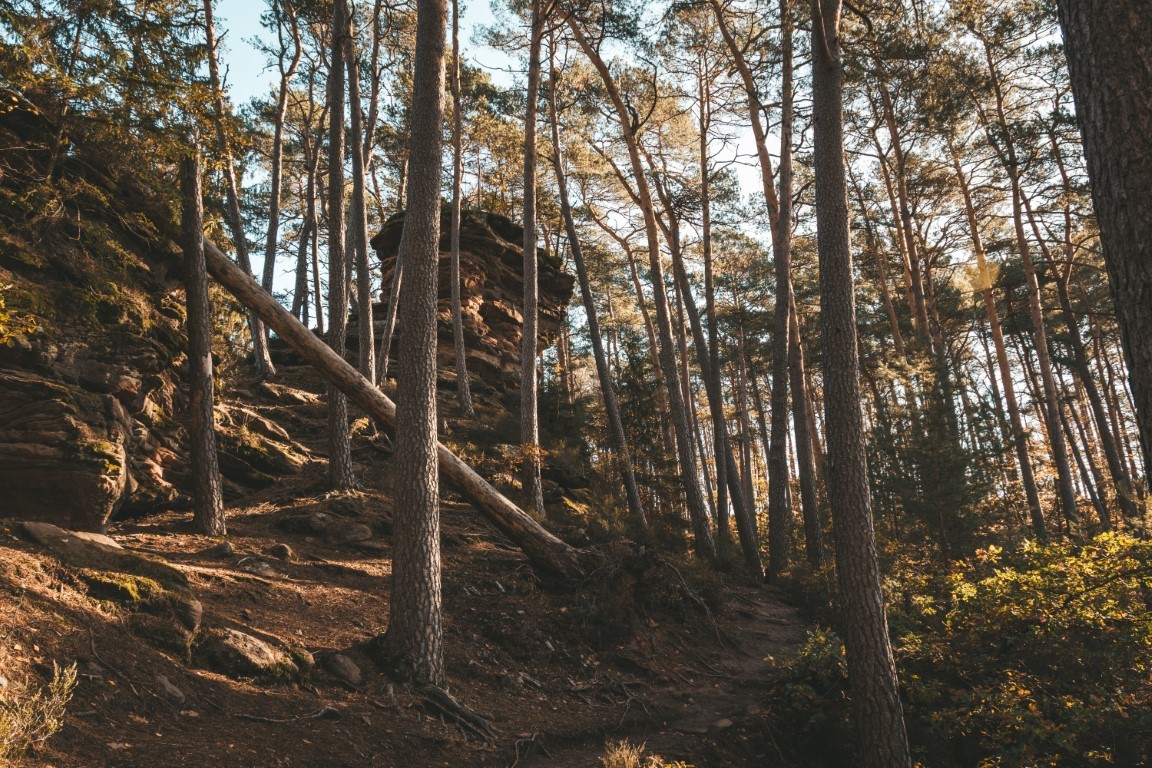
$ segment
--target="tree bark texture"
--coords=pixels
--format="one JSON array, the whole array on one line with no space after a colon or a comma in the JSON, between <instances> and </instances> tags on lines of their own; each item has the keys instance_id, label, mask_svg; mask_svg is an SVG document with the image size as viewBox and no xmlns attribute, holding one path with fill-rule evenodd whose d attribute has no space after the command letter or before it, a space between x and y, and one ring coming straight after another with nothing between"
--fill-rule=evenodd
<instances>
[{"instance_id":1,"label":"tree bark texture","mask_svg":"<svg viewBox=\"0 0 1152 768\"><path fill-rule=\"evenodd\" d=\"M867 768L910 768L911 762L888 631L873 524L862 413L844 151L842 83L843 71L839 38L841 0L812 0L813 102L816 204L824 358L829 490L834 526L840 599L855 724L860 749L859 764Z\"/></svg>"},{"instance_id":2,"label":"tree bark texture","mask_svg":"<svg viewBox=\"0 0 1152 768\"><path fill-rule=\"evenodd\" d=\"M447 3L443 0L419 0L409 162L408 206L399 248L407 267L407 287L400 299L400 321L404 329L399 346L395 449L396 513L391 610L386 647L412 678L440 686L444 684L441 602L441 572L437 442L436 372L437 368L437 295Z\"/></svg>"},{"instance_id":3,"label":"tree bark texture","mask_svg":"<svg viewBox=\"0 0 1152 768\"><path fill-rule=\"evenodd\" d=\"M203 235L203 210L199 156L195 154L182 160L180 168L180 181L182 200L181 234L184 259L189 347L188 358L188 373L190 394L188 431L190 436L195 528L201 533L213 536L226 535L226 523L218 459L214 417L214 389L211 344L211 320Z\"/></svg>"},{"instance_id":4,"label":"tree bark texture","mask_svg":"<svg viewBox=\"0 0 1152 768\"><path fill-rule=\"evenodd\" d=\"M345 85L343 57L345 47L343 39L347 32L344 16L345 0L333 0L331 58L328 85L329 92L328 221L328 343L335 353L342 356L345 351L347 317L344 185L344 111ZM329 484L334 489L349 489L355 485L352 467L350 432L347 401L342 392L330 383L327 389L328 419Z\"/></svg>"},{"instance_id":5,"label":"tree bark texture","mask_svg":"<svg viewBox=\"0 0 1152 768\"><path fill-rule=\"evenodd\" d=\"M1152 470L1152 217L1148 216L1147 203L1152 197L1152 90L1152 14L1141 4L1121 0L1057 0L1058 7L1094 204L1132 391L1143 452L1145 474Z\"/></svg>"}]
</instances>

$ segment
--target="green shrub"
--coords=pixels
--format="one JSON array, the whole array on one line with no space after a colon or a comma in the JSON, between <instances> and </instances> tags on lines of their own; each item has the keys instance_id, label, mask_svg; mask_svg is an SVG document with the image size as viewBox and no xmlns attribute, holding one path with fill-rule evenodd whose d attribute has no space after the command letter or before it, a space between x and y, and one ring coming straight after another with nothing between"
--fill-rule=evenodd
<instances>
[{"instance_id":1,"label":"green shrub","mask_svg":"<svg viewBox=\"0 0 1152 768\"><path fill-rule=\"evenodd\" d=\"M6 765L25 754L32 748L46 741L62 727L65 710L72 697L76 685L77 671L75 664L63 669L54 664L53 678L46 688L32 689L19 696L0 695L0 764Z\"/></svg>"},{"instance_id":2,"label":"green shrub","mask_svg":"<svg viewBox=\"0 0 1152 768\"><path fill-rule=\"evenodd\" d=\"M1027 545L1012 564L998 548L990 547L948 576L948 591L942 603L919 602L904 612L905 629L896 639L896 650L911 719L930 765L1147 765L1152 724L1152 544L1123 535L1106 533L1085 544Z\"/></svg>"}]
</instances>

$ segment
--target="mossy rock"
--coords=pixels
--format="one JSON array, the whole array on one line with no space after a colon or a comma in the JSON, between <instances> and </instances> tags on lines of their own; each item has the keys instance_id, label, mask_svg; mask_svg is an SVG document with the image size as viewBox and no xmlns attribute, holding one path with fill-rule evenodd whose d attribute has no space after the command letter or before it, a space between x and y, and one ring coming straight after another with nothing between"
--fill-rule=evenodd
<instances>
[{"instance_id":1,"label":"mossy rock","mask_svg":"<svg viewBox=\"0 0 1152 768\"><path fill-rule=\"evenodd\" d=\"M87 585L91 597L115 603L130 612L129 624L135 633L162 648L187 657L190 644L200 627L202 607L184 574L167 562L125 550L107 536L65 530L49 524L25 521L19 525L24 534L43 546L62 562L77 569L77 577Z\"/></svg>"},{"instance_id":2,"label":"mossy rock","mask_svg":"<svg viewBox=\"0 0 1152 768\"><path fill-rule=\"evenodd\" d=\"M80 569L78 576L87 585L89 594L93 597L118 603L125 603L133 605L152 605L166 598L165 590L160 583L151 578L125 573L99 571L88 569Z\"/></svg>"}]
</instances>

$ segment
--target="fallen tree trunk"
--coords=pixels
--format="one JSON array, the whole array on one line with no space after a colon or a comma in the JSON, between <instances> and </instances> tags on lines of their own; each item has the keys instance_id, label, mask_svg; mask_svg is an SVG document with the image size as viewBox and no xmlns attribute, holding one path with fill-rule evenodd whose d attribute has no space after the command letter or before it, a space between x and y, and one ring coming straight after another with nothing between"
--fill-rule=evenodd
<instances>
[{"instance_id":1,"label":"fallen tree trunk","mask_svg":"<svg viewBox=\"0 0 1152 768\"><path fill-rule=\"evenodd\" d=\"M378 422L389 428L395 424L395 404L351 365L333 351L295 318L254 280L230 260L212 243L205 241L205 254L208 270L217 281L244 305L255 313L288 344L330 382ZM499 492L443 444L438 443L438 460L443 477L525 553L537 570L548 575L571 578L583 575L579 551L560 540Z\"/></svg>"}]
</instances>

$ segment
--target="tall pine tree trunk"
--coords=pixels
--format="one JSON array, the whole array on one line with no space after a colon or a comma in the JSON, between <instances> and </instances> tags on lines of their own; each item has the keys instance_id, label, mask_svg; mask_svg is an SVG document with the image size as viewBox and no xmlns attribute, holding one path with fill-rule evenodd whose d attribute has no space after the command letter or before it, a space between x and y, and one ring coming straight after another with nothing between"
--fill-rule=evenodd
<instances>
[{"instance_id":1,"label":"tall pine tree trunk","mask_svg":"<svg viewBox=\"0 0 1152 768\"><path fill-rule=\"evenodd\" d=\"M1125 0L1057 0L1079 123L1105 259L1132 390L1143 451L1145 473L1152 472L1152 218L1138 202L1152 199L1152 103L1147 96L1152 92L1152 14Z\"/></svg>"},{"instance_id":2,"label":"tall pine tree trunk","mask_svg":"<svg viewBox=\"0 0 1152 768\"><path fill-rule=\"evenodd\" d=\"M182 200L181 230L187 303L189 402L189 423L188 432L190 437L195 528L201 533L213 536L226 535L226 523L218 459L214 417L214 389L211 346L211 321L203 233L203 209L198 148L197 153L182 160L180 168L180 181Z\"/></svg>"},{"instance_id":3,"label":"tall pine tree trunk","mask_svg":"<svg viewBox=\"0 0 1152 768\"><path fill-rule=\"evenodd\" d=\"M700 192L701 201L701 246L704 270L705 309L708 326L707 345L701 344L702 338L694 338L699 355L708 357L710 372L704 374L705 366L700 366L711 413L716 486L715 514L719 544L722 549L728 546L730 537L727 479L732 470L727 462L732 451L723 449L728 440L721 402L718 415L713 403L721 389L718 332L715 304L715 286L713 260L711 210L711 157L709 147L711 119L711 80L713 73L705 54L699 61L698 80Z\"/></svg>"},{"instance_id":4,"label":"tall pine tree trunk","mask_svg":"<svg viewBox=\"0 0 1152 768\"><path fill-rule=\"evenodd\" d=\"M437 344L437 298L445 60L446 0L419 0L410 147L409 200L399 250L407 268L406 289L401 296L403 333L400 342L396 422L396 531L390 618L387 636L387 649L412 678L441 686L445 681L442 634L436 395Z\"/></svg>"},{"instance_id":5,"label":"tall pine tree trunk","mask_svg":"<svg viewBox=\"0 0 1152 768\"><path fill-rule=\"evenodd\" d=\"M788 541L792 518L788 490L787 439L790 320L792 287L791 275L793 170L792 166L793 96L793 51L790 0L780 0L779 6L782 29L782 64L779 184L779 215L774 232L774 267L776 283L772 344L770 406L771 410L771 431L768 440L768 471L769 489L768 512L768 540L769 558L767 577L770 582L778 581L788 566Z\"/></svg>"},{"instance_id":6,"label":"tall pine tree trunk","mask_svg":"<svg viewBox=\"0 0 1152 768\"><path fill-rule=\"evenodd\" d=\"M351 122L350 147L353 186L349 222L354 257L348 264L355 267L356 283L358 362L360 371L371 381L376 381L372 279L368 253L369 244L366 184L367 164L365 142L367 132L362 114L359 61L356 51L351 17L346 20L347 32L344 51L348 79ZM346 6L345 13L351 9Z\"/></svg>"},{"instance_id":7,"label":"tall pine tree trunk","mask_svg":"<svg viewBox=\"0 0 1152 768\"><path fill-rule=\"evenodd\" d=\"M460 263L461 189L463 174L462 138L463 128L460 75L459 16L459 0L452 0L452 56L451 89L453 105L453 128L452 137L453 159L453 179L451 209L450 255L451 307L454 347L455 371L457 379L457 392L460 409L466 417L473 418L474 412L468 377L462 316Z\"/></svg>"},{"instance_id":8,"label":"tall pine tree trunk","mask_svg":"<svg viewBox=\"0 0 1152 768\"><path fill-rule=\"evenodd\" d=\"M345 89L343 56L345 51L344 38L348 31L344 16L345 0L333 0L331 54L328 88L329 109L328 232L328 344L337 355L344 356L347 312L344 217L344 107ZM353 475L347 401L342 392L330 383L327 388L328 416L329 483L332 488L342 490L352 488L356 483Z\"/></svg>"},{"instance_id":9,"label":"tall pine tree trunk","mask_svg":"<svg viewBox=\"0 0 1152 768\"><path fill-rule=\"evenodd\" d=\"M844 152L842 83L843 71L839 34L842 0L812 0L813 102L816 203L829 461L828 471L847 662L859 751L859 764L865 768L910 768L911 762L888 631L872 517L862 410Z\"/></svg>"},{"instance_id":10,"label":"tall pine tree trunk","mask_svg":"<svg viewBox=\"0 0 1152 768\"><path fill-rule=\"evenodd\" d=\"M539 445L537 364L538 328L538 273L536 211L536 136L543 22L541 4L543 0L532 0L531 7L527 95L524 129L523 162L523 289L521 355L521 400L520 404L522 461L521 474L523 492L526 500L540 515L544 515L541 475L541 450Z\"/></svg>"},{"instance_id":11,"label":"tall pine tree trunk","mask_svg":"<svg viewBox=\"0 0 1152 768\"><path fill-rule=\"evenodd\" d=\"M273 0L272 10L278 36L281 42L278 58L280 74L271 158L270 198L262 280L262 287L271 292L274 280L281 207L283 164L283 138L290 83L300 62L303 52L295 12L291 5L282 6L279 0ZM286 68L284 62L287 46L284 41L283 15L287 11L294 47L291 59Z\"/></svg>"}]
</instances>

